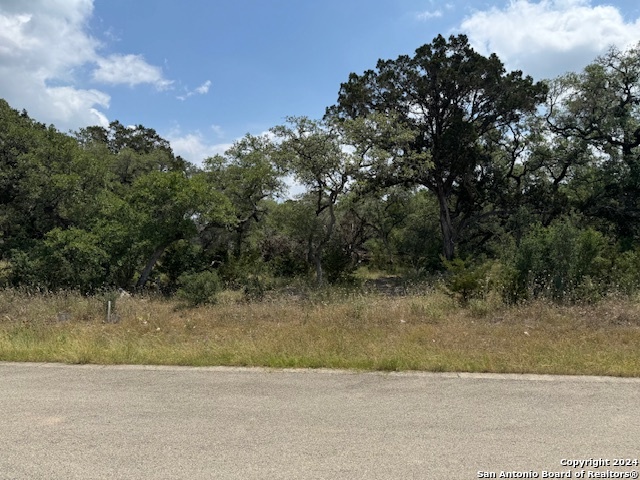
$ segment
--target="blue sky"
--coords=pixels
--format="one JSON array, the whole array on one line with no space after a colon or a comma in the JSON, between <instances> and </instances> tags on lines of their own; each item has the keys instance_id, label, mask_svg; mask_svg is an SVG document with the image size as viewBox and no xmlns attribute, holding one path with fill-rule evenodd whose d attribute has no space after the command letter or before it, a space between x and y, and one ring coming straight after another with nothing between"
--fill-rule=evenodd
<instances>
[{"instance_id":1,"label":"blue sky","mask_svg":"<svg viewBox=\"0 0 640 480\"><path fill-rule=\"evenodd\" d=\"M467 2L455 0L181 0L0 0L0 96L17 109L26 109L32 117L66 131L119 119L124 125L143 124L170 140L175 152L196 163L211 155L221 152L245 133L259 134L284 121L286 116L298 114L320 119L326 107L335 102L341 82L346 81L350 72L360 73L375 66L377 59L409 54L438 35L465 33L480 53L496 52L510 69L518 68L538 79L554 77L565 72L582 68L613 44L623 48L640 41L640 6L636 0L494 0Z\"/></svg>"}]
</instances>

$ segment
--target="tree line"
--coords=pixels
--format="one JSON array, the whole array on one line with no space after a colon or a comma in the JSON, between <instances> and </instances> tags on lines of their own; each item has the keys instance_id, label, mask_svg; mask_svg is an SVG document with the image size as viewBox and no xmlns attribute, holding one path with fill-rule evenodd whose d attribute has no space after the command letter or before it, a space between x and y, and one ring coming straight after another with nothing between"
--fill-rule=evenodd
<instances>
[{"instance_id":1,"label":"tree line","mask_svg":"<svg viewBox=\"0 0 640 480\"><path fill-rule=\"evenodd\" d=\"M473 50L464 34L435 40L417 49L414 55L379 61L374 69L352 75L340 86L337 103L329 107L323 119L292 117L263 136L246 135L225 152L193 165L173 153L170 143L146 126L127 127L115 120L106 128L93 125L68 135L33 119L0 100L0 285L56 290L73 289L88 293L107 288L144 289L152 285L169 294L182 290L206 291L222 284L252 292L296 278L313 278L316 284L347 281L360 266L392 273L426 275L447 271L448 286L466 298L495 287L510 302L546 294L557 299L600 296L612 291L634 293L640 285L640 44L625 51L612 48L581 71L538 82L518 71L507 71L497 55L484 56ZM289 177L305 188L293 200L284 197Z\"/></svg>"}]
</instances>

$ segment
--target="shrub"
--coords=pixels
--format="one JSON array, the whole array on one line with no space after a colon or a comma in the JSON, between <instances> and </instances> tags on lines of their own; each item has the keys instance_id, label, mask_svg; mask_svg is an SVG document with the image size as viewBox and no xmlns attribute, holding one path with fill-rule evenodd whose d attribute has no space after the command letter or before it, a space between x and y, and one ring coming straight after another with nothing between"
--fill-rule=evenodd
<instances>
[{"instance_id":1,"label":"shrub","mask_svg":"<svg viewBox=\"0 0 640 480\"><path fill-rule=\"evenodd\" d=\"M84 293L94 292L105 284L106 268L108 264L108 256L101 246L99 237L92 233L78 228L72 228L65 230L57 228L48 232L41 241L34 243L33 247L26 252L18 251L13 251L10 260L10 279L11 283L28 287L37 287L55 291L62 289L78 290Z\"/></svg>"},{"instance_id":2,"label":"shrub","mask_svg":"<svg viewBox=\"0 0 640 480\"><path fill-rule=\"evenodd\" d=\"M603 293L604 288L608 282L610 263L606 258L607 241L602 234L590 228L582 230L573 224L569 218L554 223L547 227L538 226L523 238L512 259L514 273L510 290L513 294L512 301L543 296L549 297L554 300L581 300L594 299Z\"/></svg>"},{"instance_id":3,"label":"shrub","mask_svg":"<svg viewBox=\"0 0 640 480\"><path fill-rule=\"evenodd\" d=\"M450 293L458 294L465 303L472 299L487 299L492 293L498 297L507 297L508 288L512 274L511 270L498 261L492 260L484 261L475 265L468 260L457 258L451 261L442 260L447 270L447 274L445 278L445 285Z\"/></svg>"},{"instance_id":4,"label":"shrub","mask_svg":"<svg viewBox=\"0 0 640 480\"><path fill-rule=\"evenodd\" d=\"M471 266L469 262L460 258L456 258L450 261L443 259L443 262L447 270L447 275L445 281L445 285L450 292L460 295L462 300L466 302L472 298L481 294L483 290L485 274L486 269L484 265L478 266Z\"/></svg>"},{"instance_id":5,"label":"shrub","mask_svg":"<svg viewBox=\"0 0 640 480\"><path fill-rule=\"evenodd\" d=\"M212 304L217 302L217 295L222 289L222 283L216 272L210 271L203 271L203 272L184 274L179 277L178 282L180 286L177 292L177 297L192 306L204 304Z\"/></svg>"},{"instance_id":6,"label":"shrub","mask_svg":"<svg viewBox=\"0 0 640 480\"><path fill-rule=\"evenodd\" d=\"M636 249L623 252L615 256L612 278L613 287L616 291L628 295L632 295L640 290L640 249Z\"/></svg>"}]
</instances>

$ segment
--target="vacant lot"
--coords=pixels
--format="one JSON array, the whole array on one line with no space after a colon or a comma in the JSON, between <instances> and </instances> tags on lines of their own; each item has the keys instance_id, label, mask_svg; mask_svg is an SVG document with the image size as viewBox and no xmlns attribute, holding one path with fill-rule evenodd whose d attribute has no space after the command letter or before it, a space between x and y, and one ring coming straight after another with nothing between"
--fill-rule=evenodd
<instances>
[{"instance_id":1,"label":"vacant lot","mask_svg":"<svg viewBox=\"0 0 640 480\"><path fill-rule=\"evenodd\" d=\"M83 297L71 294L29 295L13 291L2 291L0 295L0 360L116 364L218 365L329 368L348 368L368 370L405 370L495 372L640 376L640 301L626 298L610 299L594 305L559 306L544 302L508 307L491 300L473 301L464 307L440 292L394 297L377 294L335 293L304 298L283 296L250 303L231 292L225 292L218 305L184 308L174 302L155 298L119 298L114 300L114 323L106 323L106 297Z\"/></svg>"}]
</instances>

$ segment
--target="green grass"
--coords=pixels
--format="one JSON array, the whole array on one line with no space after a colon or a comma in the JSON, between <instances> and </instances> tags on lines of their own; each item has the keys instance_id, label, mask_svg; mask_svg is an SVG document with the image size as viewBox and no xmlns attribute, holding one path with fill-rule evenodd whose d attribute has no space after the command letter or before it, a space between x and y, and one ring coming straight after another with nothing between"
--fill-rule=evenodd
<instances>
[{"instance_id":1,"label":"green grass","mask_svg":"<svg viewBox=\"0 0 640 480\"><path fill-rule=\"evenodd\" d=\"M627 299L607 300L595 305L579 306L556 306L542 301L509 308L494 300L478 300L463 308L441 293L395 297L367 294L319 295L313 298L297 299L284 297L258 302L246 302L240 295L227 293L220 304L192 309L181 308L173 302L160 299L140 298L118 299L115 308L121 320L115 324L104 323L104 298L87 298L71 294L29 296L15 291L0 291L0 360L108 364L218 365L311 368L337 368L390 371L407 370L640 376L640 302Z\"/></svg>"}]
</instances>

